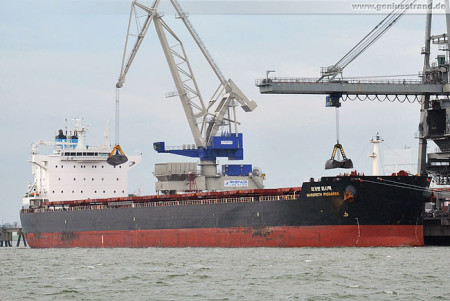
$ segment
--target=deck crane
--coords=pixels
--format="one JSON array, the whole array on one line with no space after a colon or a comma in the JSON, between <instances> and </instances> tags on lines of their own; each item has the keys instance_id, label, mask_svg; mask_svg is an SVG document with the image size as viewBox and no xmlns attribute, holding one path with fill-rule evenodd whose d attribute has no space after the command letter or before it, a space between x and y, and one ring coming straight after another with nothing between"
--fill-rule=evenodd
<instances>
[{"instance_id":1,"label":"deck crane","mask_svg":"<svg viewBox=\"0 0 450 301\"><path fill-rule=\"evenodd\" d=\"M370 81L362 79L347 79L342 77L343 69L380 38L405 13L407 9L396 9L390 14L340 60L334 65L322 69L321 77L316 79L306 78L267 78L255 80L262 94L326 94L326 107L337 107L341 105L340 100L353 99L365 100L384 99L413 102L419 101L421 105L421 114L419 128L419 147L418 174L433 174L444 182L450 183L450 83L449 79L450 73L449 55L450 47L448 36L450 32L450 14L449 1L445 0L447 32L439 35L431 35L431 31L433 8L433 0L427 0L425 46L421 52L424 56L424 68L419 80L400 80ZM446 55L438 55L436 63L430 64L431 43L443 46ZM432 140L439 146L440 152L427 155L426 148L428 139ZM395 7L410 8L415 1L405 0ZM436 98L431 100L432 95ZM336 76L340 74L340 79Z\"/></svg>"},{"instance_id":2,"label":"deck crane","mask_svg":"<svg viewBox=\"0 0 450 301\"><path fill-rule=\"evenodd\" d=\"M257 107L256 103L245 95L231 79L226 79L208 51L201 39L179 4L176 0L169 0L178 16L182 21L219 81L219 85L206 105L204 101L181 40L162 18L158 11L159 0L155 0L152 6L148 7L136 1L132 2L125 46L120 74L116 85L117 89L122 88L127 74L146 35L151 24L153 22L177 90L169 96L179 96L196 145L175 149L166 147L164 142L154 142L154 149L159 153L170 153L200 159L201 176L200 181L203 185L197 182L195 186L200 186L199 190L219 190L240 187L236 186L222 187L226 184L218 177L216 159L223 156L231 160L243 160L243 135L237 131L239 123L236 118L236 106L240 105L245 112L251 112ZM231 173L247 188L262 188L262 177L253 177L249 181L249 167L252 174L251 165L246 165L241 172ZM165 192L183 190L185 183L179 180L170 181L167 177L161 177L165 183L159 185L170 187L159 189ZM137 31L135 42L127 57L129 37L133 36L131 23L134 15ZM141 25L141 19L145 19Z\"/></svg>"}]
</instances>

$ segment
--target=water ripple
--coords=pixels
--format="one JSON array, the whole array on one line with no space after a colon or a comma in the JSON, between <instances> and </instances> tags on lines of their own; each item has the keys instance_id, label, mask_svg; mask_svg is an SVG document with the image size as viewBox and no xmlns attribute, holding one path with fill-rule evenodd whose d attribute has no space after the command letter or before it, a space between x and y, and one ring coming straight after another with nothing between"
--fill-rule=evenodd
<instances>
[{"instance_id":1,"label":"water ripple","mask_svg":"<svg viewBox=\"0 0 450 301\"><path fill-rule=\"evenodd\" d=\"M195 248L173 249L152 248L144 249L50 249L40 250L20 248L0 248L0 257L3 265L0 271L0 281L3 289L0 299L9 300L119 300L129 299L138 300L331 300L384 300L392 298L396 300L447 300L447 270L442 264L448 261L450 254L449 247L435 248L319 248L281 249L277 248L241 249Z\"/></svg>"}]
</instances>

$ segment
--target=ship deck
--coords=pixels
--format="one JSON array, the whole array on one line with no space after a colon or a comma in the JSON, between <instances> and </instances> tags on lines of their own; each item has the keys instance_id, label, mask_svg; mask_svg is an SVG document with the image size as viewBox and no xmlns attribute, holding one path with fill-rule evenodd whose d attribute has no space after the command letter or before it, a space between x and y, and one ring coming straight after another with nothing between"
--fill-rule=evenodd
<instances>
[{"instance_id":1,"label":"ship deck","mask_svg":"<svg viewBox=\"0 0 450 301\"><path fill-rule=\"evenodd\" d=\"M295 199L301 192L301 187L293 187L289 188L267 189L246 190L214 192L197 192L181 194L161 195L137 196L80 200L51 202L43 202L41 208L26 209L22 209L22 213L76 210L87 210L130 207L136 208L143 207L159 207L204 204L217 204L245 202L290 200Z\"/></svg>"}]
</instances>

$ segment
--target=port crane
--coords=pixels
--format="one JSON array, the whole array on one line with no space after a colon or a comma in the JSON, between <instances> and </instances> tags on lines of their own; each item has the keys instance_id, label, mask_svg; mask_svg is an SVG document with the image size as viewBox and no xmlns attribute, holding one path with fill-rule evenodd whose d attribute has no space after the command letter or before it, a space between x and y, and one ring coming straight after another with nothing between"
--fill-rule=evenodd
<instances>
[{"instance_id":1,"label":"port crane","mask_svg":"<svg viewBox=\"0 0 450 301\"><path fill-rule=\"evenodd\" d=\"M256 103L247 97L232 80L225 77L215 62L190 21L187 15L176 0L169 0L179 17L182 21L219 81L219 85L207 103L204 101L181 39L173 31L158 12L158 6L161 0L155 0L150 8L136 1L132 2L131 9L120 74L116 85L117 89L122 88L125 82L126 76L148 31L149 27L153 23L160 42L176 87L176 92L171 93L167 96L179 96L195 143L186 145L181 148L166 147L165 142L154 142L154 149L159 153L168 153L200 159L200 175L196 176L196 168L191 165L173 165L155 166L155 174L158 178L157 190L165 193L191 190L194 185L199 190L229 190L247 188L262 188L263 177L259 170L252 170L251 165L231 165L222 171L222 178L217 172L217 157L225 157L231 160L243 160L243 134L238 132L238 122L236 116L236 106L240 106L245 112L251 112L257 107ZM175 169L185 169L183 178L180 174L175 178L171 177ZM135 37L134 43L129 51L128 47L129 39ZM132 24L136 24L136 29L132 28ZM190 189L186 189L188 181ZM136 35L133 30L137 31Z\"/></svg>"},{"instance_id":2,"label":"port crane","mask_svg":"<svg viewBox=\"0 0 450 301\"><path fill-rule=\"evenodd\" d=\"M368 34L340 60L336 64L321 69L321 76L317 78L270 78L266 72L266 78L255 80L262 94L326 94L326 106L338 108L341 106L341 100L353 99L366 100L385 99L411 102L419 101L421 105L421 111L419 127L419 146L418 173L422 175L427 174L434 175L438 183L450 183L450 83L449 79L450 71L449 59L450 43L448 36L450 32L450 16L449 1L445 0L446 8L446 17L447 33L432 36L431 30L433 11L433 0L427 0L425 44L421 52L424 56L424 65L420 80L399 79L379 81L372 81L361 79L345 79L342 74L345 67L353 61L380 38L385 32L395 24L416 1L410 0L404 0ZM445 54L437 56L437 62L430 63L431 43L442 47ZM427 154L427 142L430 138L439 146L440 152ZM336 145L333 151L332 160L336 150Z\"/></svg>"}]
</instances>

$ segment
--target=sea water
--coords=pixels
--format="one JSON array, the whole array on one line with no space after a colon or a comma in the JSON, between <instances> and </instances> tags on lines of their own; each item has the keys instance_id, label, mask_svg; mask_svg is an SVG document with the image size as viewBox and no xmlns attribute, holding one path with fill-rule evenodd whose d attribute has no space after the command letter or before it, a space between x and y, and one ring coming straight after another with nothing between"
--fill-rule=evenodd
<instances>
[{"instance_id":1,"label":"sea water","mask_svg":"<svg viewBox=\"0 0 450 301\"><path fill-rule=\"evenodd\" d=\"M0 272L0 300L450 300L450 278L449 273L450 247L360 248L236 248L232 249L212 248L155 248L133 249L33 249L22 247L0 248L1 267Z\"/></svg>"}]
</instances>

